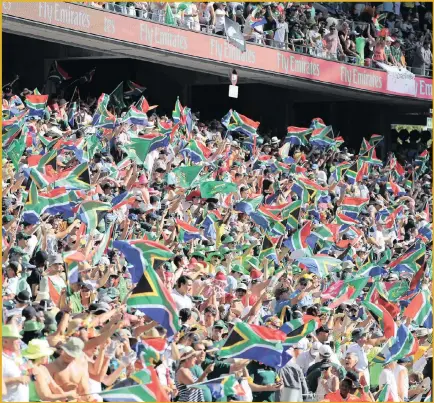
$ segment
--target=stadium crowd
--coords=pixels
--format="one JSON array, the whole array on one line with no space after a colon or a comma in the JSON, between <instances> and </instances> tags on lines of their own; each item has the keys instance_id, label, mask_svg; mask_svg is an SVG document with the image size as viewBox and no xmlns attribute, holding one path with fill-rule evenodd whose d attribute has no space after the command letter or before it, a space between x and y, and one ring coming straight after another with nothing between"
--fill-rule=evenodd
<instances>
[{"instance_id":1,"label":"stadium crowd","mask_svg":"<svg viewBox=\"0 0 434 403\"><path fill-rule=\"evenodd\" d=\"M220 35L225 35L225 16L239 23L246 41L308 54L314 56L377 68L376 61L401 68L406 68L418 75L432 76L432 4L424 2L344 3L261 3L219 2L187 3L175 2L171 3L157 2L92 2L92 6L137 17L178 26L197 31L203 31Z\"/></svg>"},{"instance_id":2,"label":"stadium crowd","mask_svg":"<svg viewBox=\"0 0 434 403\"><path fill-rule=\"evenodd\" d=\"M344 144L320 118L314 118L309 128L289 127L285 138L263 136L259 123L233 110L219 120L203 122L177 99L172 116L158 116L136 86L94 99L71 101L10 85L3 86L2 235L3 286L2 291L2 401L10 401L217 401L431 401L432 370L432 314L431 149L421 141L415 154L408 154L403 146L399 155L388 154L383 161L375 155L383 136L369 133L358 151L351 153Z\"/></svg>"}]
</instances>

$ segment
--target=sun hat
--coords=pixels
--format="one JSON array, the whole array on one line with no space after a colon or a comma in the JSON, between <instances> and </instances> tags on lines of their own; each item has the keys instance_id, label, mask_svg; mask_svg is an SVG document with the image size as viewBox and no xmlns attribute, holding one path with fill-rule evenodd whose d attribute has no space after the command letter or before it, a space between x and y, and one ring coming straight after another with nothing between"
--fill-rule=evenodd
<instances>
[{"instance_id":1,"label":"sun hat","mask_svg":"<svg viewBox=\"0 0 434 403\"><path fill-rule=\"evenodd\" d=\"M224 244L233 243L235 242L234 238L231 236L227 236L222 243Z\"/></svg>"},{"instance_id":2,"label":"sun hat","mask_svg":"<svg viewBox=\"0 0 434 403\"><path fill-rule=\"evenodd\" d=\"M231 268L231 271L234 272L240 273L246 275L248 275L248 273L242 266L238 264L234 264Z\"/></svg>"},{"instance_id":3,"label":"sun hat","mask_svg":"<svg viewBox=\"0 0 434 403\"><path fill-rule=\"evenodd\" d=\"M243 283L239 283L236 288L236 290L242 290L247 291L247 285Z\"/></svg>"},{"instance_id":4,"label":"sun hat","mask_svg":"<svg viewBox=\"0 0 434 403\"><path fill-rule=\"evenodd\" d=\"M79 338L75 337L70 337L66 343L59 347L64 351L70 356L74 358L79 358L83 353L84 346L84 342Z\"/></svg>"},{"instance_id":5,"label":"sun hat","mask_svg":"<svg viewBox=\"0 0 434 403\"><path fill-rule=\"evenodd\" d=\"M15 326L11 325L3 325L2 328L2 337L5 338L20 338L21 340L22 336L19 333L17 328Z\"/></svg>"},{"instance_id":6,"label":"sun hat","mask_svg":"<svg viewBox=\"0 0 434 403\"><path fill-rule=\"evenodd\" d=\"M21 352L22 356L29 359L36 359L53 355L56 349L50 347L47 340L39 339L33 339L28 343L28 347Z\"/></svg>"},{"instance_id":7,"label":"sun hat","mask_svg":"<svg viewBox=\"0 0 434 403\"><path fill-rule=\"evenodd\" d=\"M40 331L44 328L44 324L40 322L33 320L29 320L24 322L23 330L19 333L23 335L25 332Z\"/></svg>"}]
</instances>

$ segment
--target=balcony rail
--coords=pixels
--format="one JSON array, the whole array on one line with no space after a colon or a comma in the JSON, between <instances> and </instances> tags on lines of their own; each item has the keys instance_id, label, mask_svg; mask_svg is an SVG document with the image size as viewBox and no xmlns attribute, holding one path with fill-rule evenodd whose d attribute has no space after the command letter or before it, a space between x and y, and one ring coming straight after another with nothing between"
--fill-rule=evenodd
<instances>
[{"instance_id":1,"label":"balcony rail","mask_svg":"<svg viewBox=\"0 0 434 403\"><path fill-rule=\"evenodd\" d=\"M377 66L375 61L367 58L362 61L359 57L346 55L339 52L334 54L329 52L321 46L314 47L303 44L298 44L292 40L282 42L267 38L266 35L255 34L255 37L251 39L246 39L246 43L254 43L257 45L274 48L311 56L323 59L336 61L344 64L359 65L377 70L384 71ZM165 11L162 9L155 12L146 9L142 9L131 6L120 5L113 2L101 3L94 3L73 2L88 7L97 8L106 11L125 15L132 18L150 20L157 23L165 25ZM183 19L175 17L176 25L180 28L196 31L211 35L214 35L214 26L207 24L198 24L191 19ZM425 67L415 67L405 66L405 69L418 76L432 77L432 70ZM358 26L364 28L367 24L363 22L341 19L336 19L338 29L344 21L349 25L352 31Z\"/></svg>"}]
</instances>

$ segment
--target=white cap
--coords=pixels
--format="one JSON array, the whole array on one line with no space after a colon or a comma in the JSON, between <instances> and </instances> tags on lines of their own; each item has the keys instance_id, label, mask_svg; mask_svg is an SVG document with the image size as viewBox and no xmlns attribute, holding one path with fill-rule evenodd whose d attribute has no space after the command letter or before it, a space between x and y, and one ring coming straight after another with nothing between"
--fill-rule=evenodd
<instances>
[{"instance_id":1,"label":"white cap","mask_svg":"<svg viewBox=\"0 0 434 403\"><path fill-rule=\"evenodd\" d=\"M324 357L330 357L332 354L332 350L330 346L328 345L322 345L319 349L319 354Z\"/></svg>"},{"instance_id":2,"label":"white cap","mask_svg":"<svg viewBox=\"0 0 434 403\"><path fill-rule=\"evenodd\" d=\"M310 350L310 354L315 357L317 357L319 353L319 351L322 345L320 342L313 342L311 347Z\"/></svg>"}]
</instances>

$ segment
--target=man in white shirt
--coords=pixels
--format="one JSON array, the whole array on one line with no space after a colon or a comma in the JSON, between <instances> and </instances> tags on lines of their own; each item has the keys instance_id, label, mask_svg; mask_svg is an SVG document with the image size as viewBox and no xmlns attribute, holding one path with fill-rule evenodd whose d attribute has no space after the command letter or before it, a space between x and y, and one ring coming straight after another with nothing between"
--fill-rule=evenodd
<instances>
[{"instance_id":1,"label":"man in white shirt","mask_svg":"<svg viewBox=\"0 0 434 403\"><path fill-rule=\"evenodd\" d=\"M363 347L366 342L366 336L365 329L361 328L356 328L352 333L352 338L354 343L349 346L345 354L352 353L357 354L358 361L355 367L356 371L363 371L365 378L369 387L370 383L370 378L368 366L368 362L367 355Z\"/></svg>"},{"instance_id":2,"label":"man in white shirt","mask_svg":"<svg viewBox=\"0 0 434 403\"><path fill-rule=\"evenodd\" d=\"M2 325L2 379L7 388L6 394L3 392L2 400L6 402L24 402L29 401L29 387L30 377L22 374L27 368L20 354L21 343L20 341L21 337L17 329L11 325Z\"/></svg>"},{"instance_id":3,"label":"man in white shirt","mask_svg":"<svg viewBox=\"0 0 434 403\"><path fill-rule=\"evenodd\" d=\"M315 361L318 356L320 347L321 347L321 343L319 342L314 342L311 348L307 351L302 352L297 358L296 360L296 364L301 368L304 374L306 374L308 369Z\"/></svg>"},{"instance_id":4,"label":"man in white shirt","mask_svg":"<svg viewBox=\"0 0 434 403\"><path fill-rule=\"evenodd\" d=\"M193 281L190 277L183 275L179 277L176 285L176 289L172 291L171 295L176 305L178 312L183 308L187 308L192 309L193 305L192 301L189 295L192 289Z\"/></svg>"}]
</instances>

